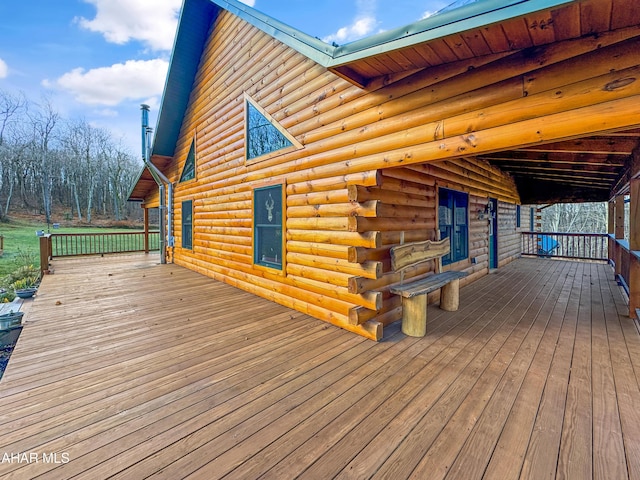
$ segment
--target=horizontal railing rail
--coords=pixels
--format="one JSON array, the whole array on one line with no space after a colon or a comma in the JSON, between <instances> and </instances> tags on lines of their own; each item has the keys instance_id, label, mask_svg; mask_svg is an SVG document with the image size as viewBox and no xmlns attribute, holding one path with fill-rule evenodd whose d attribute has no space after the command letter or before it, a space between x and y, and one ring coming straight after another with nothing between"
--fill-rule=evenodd
<instances>
[{"instance_id":1,"label":"horizontal railing rail","mask_svg":"<svg viewBox=\"0 0 640 480\"><path fill-rule=\"evenodd\" d=\"M71 234L63 233L57 233L49 235L50 247L50 257L61 257L106 254L155 251L159 250L160 239L158 230L146 233L142 232L120 232L98 233L75 233Z\"/></svg>"},{"instance_id":2,"label":"horizontal railing rail","mask_svg":"<svg viewBox=\"0 0 640 480\"><path fill-rule=\"evenodd\" d=\"M522 255L529 256L535 256L548 258L553 257L570 259L597 260L605 261L609 259L608 252L608 235L597 233L569 233L547 232L522 232Z\"/></svg>"}]
</instances>

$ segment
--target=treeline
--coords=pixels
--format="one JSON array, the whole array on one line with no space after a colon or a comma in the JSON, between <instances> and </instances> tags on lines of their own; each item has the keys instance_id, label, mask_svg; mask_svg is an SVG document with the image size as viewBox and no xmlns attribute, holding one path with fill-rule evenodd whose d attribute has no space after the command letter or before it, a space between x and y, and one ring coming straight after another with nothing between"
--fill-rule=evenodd
<instances>
[{"instance_id":1,"label":"treeline","mask_svg":"<svg viewBox=\"0 0 640 480\"><path fill-rule=\"evenodd\" d=\"M139 206L130 204L126 201L129 190L142 165L142 161L107 130L91 126L85 119L65 119L57 112L48 97L36 102L21 95L16 95L0 90L0 219L18 210L43 213L47 222L60 220L52 218L52 211L62 211L67 219L75 219L90 223L96 214L104 215L117 221L124 220L140 210Z\"/></svg>"},{"instance_id":2,"label":"treeline","mask_svg":"<svg viewBox=\"0 0 640 480\"><path fill-rule=\"evenodd\" d=\"M544 207L541 211L542 231L547 232L592 233L607 233L608 221L608 208L606 203L582 203L580 204L556 204Z\"/></svg>"}]
</instances>

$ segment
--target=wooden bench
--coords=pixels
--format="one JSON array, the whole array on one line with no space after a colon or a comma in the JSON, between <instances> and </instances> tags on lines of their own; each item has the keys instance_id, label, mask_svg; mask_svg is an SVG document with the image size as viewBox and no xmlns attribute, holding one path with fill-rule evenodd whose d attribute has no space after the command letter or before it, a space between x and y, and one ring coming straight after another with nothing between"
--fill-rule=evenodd
<instances>
[{"instance_id":1,"label":"wooden bench","mask_svg":"<svg viewBox=\"0 0 640 480\"><path fill-rule=\"evenodd\" d=\"M427 307L427 294L441 288L440 308L447 311L456 311L459 306L459 280L467 275L467 272L449 271L440 273L441 258L450 252L449 238L440 241L434 242L430 241L418 242L397 246L391 249L391 257L392 269L396 272L402 272L408 268L430 260L436 260L436 273L428 277L391 287L390 292L402 296L403 317L402 322L402 332L410 336L422 337L426 335Z\"/></svg>"}]
</instances>

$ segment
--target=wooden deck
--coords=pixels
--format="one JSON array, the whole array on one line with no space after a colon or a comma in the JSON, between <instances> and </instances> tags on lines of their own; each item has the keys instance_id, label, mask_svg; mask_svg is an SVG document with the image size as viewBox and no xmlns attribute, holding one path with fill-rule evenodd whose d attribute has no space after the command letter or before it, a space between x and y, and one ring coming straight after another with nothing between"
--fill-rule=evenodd
<instances>
[{"instance_id":1,"label":"wooden deck","mask_svg":"<svg viewBox=\"0 0 640 480\"><path fill-rule=\"evenodd\" d=\"M174 265L156 265L156 254L55 261L55 274L44 278L0 387L0 478L65 478L223 478L238 479L339 478L494 479L531 478L620 479L640 477L640 338L608 265L523 258L462 289L460 311L448 313L430 306L427 337L420 339L406 337L391 327L382 342L375 343Z\"/></svg>"}]
</instances>

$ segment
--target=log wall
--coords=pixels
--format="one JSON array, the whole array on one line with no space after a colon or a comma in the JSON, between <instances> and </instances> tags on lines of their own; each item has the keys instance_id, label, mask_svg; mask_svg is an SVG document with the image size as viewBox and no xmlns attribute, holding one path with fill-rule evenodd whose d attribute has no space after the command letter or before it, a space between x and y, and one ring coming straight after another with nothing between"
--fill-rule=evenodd
<instances>
[{"instance_id":1,"label":"log wall","mask_svg":"<svg viewBox=\"0 0 640 480\"><path fill-rule=\"evenodd\" d=\"M401 279L389 270L389 247L399 243L402 231L406 242L435 237L437 186L469 192L471 213L484 208L489 197L499 198L501 226L500 263L504 263L517 256L514 205L520 201L514 182L501 171L468 155L531 142L531 128L539 129L541 122L531 123L534 116L552 115L562 135L571 133L565 123L580 109L619 106L623 115L627 106L621 102L630 93L609 92L594 99L584 94L611 81L611 58L620 58L616 68L625 69L640 62L629 60L639 42L617 44L613 35L599 39L600 52L588 68L566 74L562 62L590 63L592 44L585 42L565 42L564 48L546 47L532 53L466 60L416 73L386 86L383 82L367 91L345 81L226 11L220 15L205 48L171 166L165 173L175 183L173 261L256 294L373 339L380 339L383 326L400 318L400 300L388 293L389 286ZM252 190L278 181L286 186L286 269L284 273L253 266ZM244 94L251 97L305 147L248 164L244 157ZM471 271L468 282L487 272L488 222L470 214L469 259L450 268ZM181 201L193 199L194 217L193 250L181 248ZM194 136L196 140L196 179L177 183ZM429 263L406 273L405 278L427 275L434 267ZM535 141L547 140L547 131L536 134ZM564 95L556 94L562 85L570 85Z\"/></svg>"}]
</instances>

